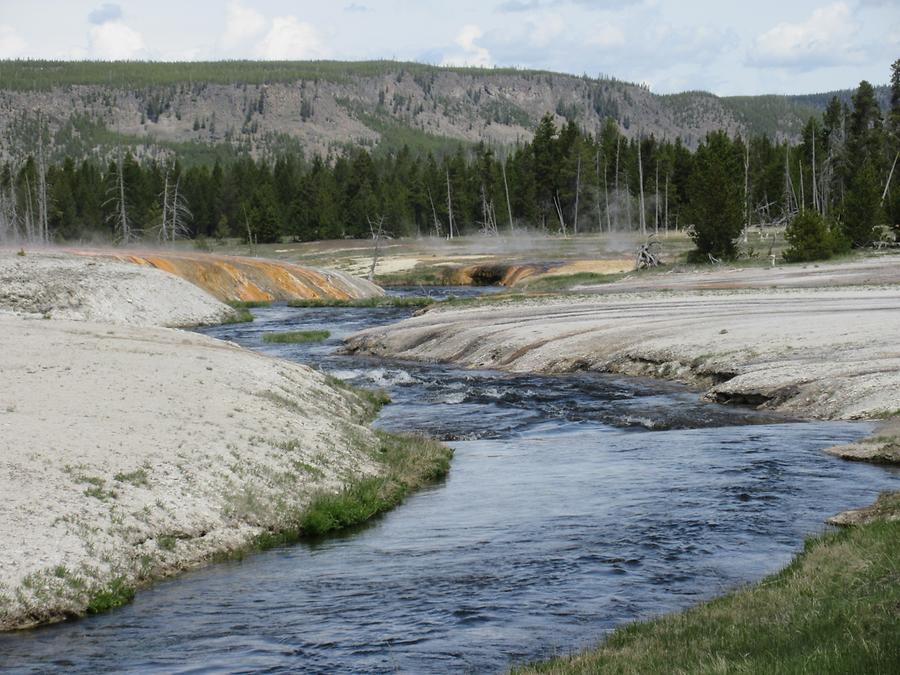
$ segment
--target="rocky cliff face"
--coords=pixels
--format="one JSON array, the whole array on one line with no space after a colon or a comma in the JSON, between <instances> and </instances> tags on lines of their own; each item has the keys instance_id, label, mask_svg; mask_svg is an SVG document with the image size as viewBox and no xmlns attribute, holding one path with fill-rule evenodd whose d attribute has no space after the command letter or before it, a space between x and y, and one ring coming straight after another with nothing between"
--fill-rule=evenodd
<instances>
[{"instance_id":1,"label":"rocky cliff face","mask_svg":"<svg viewBox=\"0 0 900 675\"><path fill-rule=\"evenodd\" d=\"M682 139L692 147L711 129L795 137L805 121L827 97L757 97L721 98L700 91L661 97L642 87L617 81L529 71L442 69L415 64L347 64L342 70L322 77L284 77L275 82L257 74L253 82L239 83L179 80L177 64L146 64L163 70L162 84L145 84L138 76L132 84L80 84L76 76L48 80L39 86L29 86L23 78L0 79L0 156L14 157L34 151L39 119L49 125L54 157L105 156L120 142L139 155L175 151L196 161L212 161L213 157L246 151L257 158L285 150L301 150L308 156L339 151L350 145L391 150L406 144L418 149L439 149L459 142L509 145L528 139L541 116L552 112L560 124L569 118L590 131L598 131L606 118L614 119L627 135L645 134ZM242 72L236 64L233 81L241 82ZM111 72L108 81L127 81ZM111 64L109 69L143 66Z\"/></svg>"}]
</instances>

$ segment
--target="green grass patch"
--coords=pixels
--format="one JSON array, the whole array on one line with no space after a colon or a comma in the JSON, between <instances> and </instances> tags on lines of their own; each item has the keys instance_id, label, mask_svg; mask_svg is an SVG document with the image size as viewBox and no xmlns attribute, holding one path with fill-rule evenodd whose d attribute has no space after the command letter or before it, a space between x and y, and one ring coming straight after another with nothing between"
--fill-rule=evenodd
<instances>
[{"instance_id":1,"label":"green grass patch","mask_svg":"<svg viewBox=\"0 0 900 675\"><path fill-rule=\"evenodd\" d=\"M377 307L421 307L434 304L436 300L423 296L378 296L364 299L342 299L328 298L300 299L288 301L288 306L297 308L318 307L358 307L362 308Z\"/></svg>"},{"instance_id":2,"label":"green grass patch","mask_svg":"<svg viewBox=\"0 0 900 675\"><path fill-rule=\"evenodd\" d=\"M133 598L135 593L135 589L129 585L124 577L119 577L114 579L105 587L94 594L89 603L87 609L87 614L95 614L107 611L111 609L119 607L130 602Z\"/></svg>"},{"instance_id":3,"label":"green grass patch","mask_svg":"<svg viewBox=\"0 0 900 675\"><path fill-rule=\"evenodd\" d=\"M248 301L238 300L231 300L226 303L233 308L238 309L246 309L266 307L270 307L273 301L259 300L252 300Z\"/></svg>"},{"instance_id":4,"label":"green grass patch","mask_svg":"<svg viewBox=\"0 0 900 675\"><path fill-rule=\"evenodd\" d=\"M221 322L224 325L242 323L246 323L254 321L254 317L248 308L238 308L228 317Z\"/></svg>"},{"instance_id":5,"label":"green grass patch","mask_svg":"<svg viewBox=\"0 0 900 675\"><path fill-rule=\"evenodd\" d=\"M263 341L267 343L275 343L279 344L286 343L305 343L322 342L330 337L330 332L326 330L308 330L306 331L294 331L275 333L267 333L263 335Z\"/></svg>"},{"instance_id":6,"label":"green grass patch","mask_svg":"<svg viewBox=\"0 0 900 675\"><path fill-rule=\"evenodd\" d=\"M449 471L452 450L440 443L422 436L407 434L396 434L377 431L380 445L373 455L384 467L384 474L378 477L363 479L338 494L323 494L315 498L301 519L299 525L302 536L317 537L361 523L398 505L414 490L444 477Z\"/></svg>"},{"instance_id":7,"label":"green grass patch","mask_svg":"<svg viewBox=\"0 0 900 675\"><path fill-rule=\"evenodd\" d=\"M900 672L900 613L900 571L897 554L900 543L900 500L896 494L881 497L880 515L886 519L811 538L787 568L755 585L728 594L688 610L647 621L632 623L613 632L598 648L512 670L516 673L883 673Z\"/></svg>"},{"instance_id":8,"label":"green grass patch","mask_svg":"<svg viewBox=\"0 0 900 675\"><path fill-rule=\"evenodd\" d=\"M136 487L147 486L149 483L147 470L143 468L130 472L122 472L115 474L114 479L116 481L130 484Z\"/></svg>"}]
</instances>

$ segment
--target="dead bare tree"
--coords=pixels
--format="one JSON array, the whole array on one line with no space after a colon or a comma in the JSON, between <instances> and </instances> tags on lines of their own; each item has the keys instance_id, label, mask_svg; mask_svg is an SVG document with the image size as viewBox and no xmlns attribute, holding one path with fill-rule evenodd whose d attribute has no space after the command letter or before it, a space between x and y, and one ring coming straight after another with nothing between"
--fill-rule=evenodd
<instances>
[{"instance_id":1,"label":"dead bare tree","mask_svg":"<svg viewBox=\"0 0 900 675\"><path fill-rule=\"evenodd\" d=\"M448 238L452 240L453 238L453 212L452 207L451 186L449 172L448 168L446 173L447 187L447 195L449 227Z\"/></svg>"},{"instance_id":2,"label":"dead bare tree","mask_svg":"<svg viewBox=\"0 0 900 675\"><path fill-rule=\"evenodd\" d=\"M658 266L662 264L659 251L660 243L655 239L655 235L651 235L644 243L639 246L637 253L635 265L636 270Z\"/></svg>"},{"instance_id":3,"label":"dead bare tree","mask_svg":"<svg viewBox=\"0 0 900 675\"><path fill-rule=\"evenodd\" d=\"M882 194L880 202L881 206L883 206L887 195L888 194L892 178L897 162L900 157L900 151L898 151L892 164L892 166L888 176L884 190Z\"/></svg>"},{"instance_id":4,"label":"dead bare tree","mask_svg":"<svg viewBox=\"0 0 900 675\"><path fill-rule=\"evenodd\" d=\"M482 217L481 230L482 234L489 236L498 236L498 230L494 206L492 200L488 200L486 190L483 183L481 186L482 210Z\"/></svg>"},{"instance_id":5,"label":"dead bare tree","mask_svg":"<svg viewBox=\"0 0 900 675\"><path fill-rule=\"evenodd\" d=\"M817 188L816 165L816 128L813 124L812 147L812 183L813 205L816 212L820 214L819 202Z\"/></svg>"},{"instance_id":6,"label":"dead bare tree","mask_svg":"<svg viewBox=\"0 0 900 675\"><path fill-rule=\"evenodd\" d=\"M641 151L641 144L642 137L639 132L638 143L638 158L639 180L640 204L640 218L639 218L641 234L646 236L645 209L644 194L643 171Z\"/></svg>"},{"instance_id":7,"label":"dead bare tree","mask_svg":"<svg viewBox=\"0 0 900 675\"><path fill-rule=\"evenodd\" d=\"M367 219L371 236L373 240L373 254L368 277L369 282L374 280L375 273L380 252L380 248L381 242L384 236L384 231L383 227L385 218L382 214L375 220L368 216Z\"/></svg>"},{"instance_id":8,"label":"dead bare tree","mask_svg":"<svg viewBox=\"0 0 900 675\"><path fill-rule=\"evenodd\" d=\"M665 191L665 200L664 217L665 229L666 235L668 235L669 225L668 194L669 182L669 175L668 170L666 174Z\"/></svg>"},{"instance_id":9,"label":"dead bare tree","mask_svg":"<svg viewBox=\"0 0 900 675\"><path fill-rule=\"evenodd\" d=\"M442 229L441 223L438 217L435 206L430 189L431 188L426 188L427 193L431 207L433 216L433 223L435 231L435 236L440 237Z\"/></svg>"},{"instance_id":10,"label":"dead bare tree","mask_svg":"<svg viewBox=\"0 0 900 675\"><path fill-rule=\"evenodd\" d=\"M123 165L121 149L119 149L116 167L116 181L109 189L110 197L104 202L104 206L113 205L113 210L110 217L114 228L117 233L118 242L124 245L129 244L134 235L128 215L128 207L126 198Z\"/></svg>"},{"instance_id":11,"label":"dead bare tree","mask_svg":"<svg viewBox=\"0 0 900 675\"><path fill-rule=\"evenodd\" d=\"M579 199L580 193L581 158L580 151L577 160L576 185L574 210L573 229L573 234L577 236L578 232Z\"/></svg>"},{"instance_id":12,"label":"dead bare tree","mask_svg":"<svg viewBox=\"0 0 900 675\"><path fill-rule=\"evenodd\" d=\"M183 195L180 191L180 174L176 179L172 198L170 206L170 225L168 229L172 241L181 238L189 238L190 234L188 223L192 218L192 214L185 201Z\"/></svg>"},{"instance_id":13,"label":"dead bare tree","mask_svg":"<svg viewBox=\"0 0 900 675\"><path fill-rule=\"evenodd\" d=\"M617 134L616 154L615 163L615 174L614 178L615 186L614 190L616 203L618 212L618 205L620 204L619 181L619 164L621 140L621 134ZM616 220L616 229L620 228L619 227L618 217ZM630 227L630 214L628 226Z\"/></svg>"},{"instance_id":14,"label":"dead bare tree","mask_svg":"<svg viewBox=\"0 0 900 675\"><path fill-rule=\"evenodd\" d=\"M39 112L38 167L37 166L38 174L37 197L38 205L38 233L37 238L40 243L45 244L49 243L49 208L47 196L46 173L46 168L44 156L44 133L42 113Z\"/></svg>"},{"instance_id":15,"label":"dead bare tree","mask_svg":"<svg viewBox=\"0 0 900 675\"><path fill-rule=\"evenodd\" d=\"M750 200L749 189L749 174L750 162L749 143L745 143L744 170L744 219L743 242L747 245L750 225L750 211L749 204Z\"/></svg>"},{"instance_id":16,"label":"dead bare tree","mask_svg":"<svg viewBox=\"0 0 900 675\"><path fill-rule=\"evenodd\" d=\"M160 226L160 230L158 234L158 239L162 241L167 241L168 238L167 233L168 222L167 215L169 200L168 192L169 180L169 168L166 167L164 178L164 188L162 194L162 216Z\"/></svg>"},{"instance_id":17,"label":"dead bare tree","mask_svg":"<svg viewBox=\"0 0 900 675\"><path fill-rule=\"evenodd\" d=\"M502 176L503 178L508 213L510 233L514 232L514 223L507 179L505 166L505 162L501 162Z\"/></svg>"},{"instance_id":18,"label":"dead bare tree","mask_svg":"<svg viewBox=\"0 0 900 675\"><path fill-rule=\"evenodd\" d=\"M655 170L655 221L654 226L655 234L659 234L660 212L659 187L659 162L657 158Z\"/></svg>"},{"instance_id":19,"label":"dead bare tree","mask_svg":"<svg viewBox=\"0 0 900 675\"><path fill-rule=\"evenodd\" d=\"M560 226L560 230L564 238L567 238L567 230L560 201L558 191L553 200L553 201L558 217Z\"/></svg>"}]
</instances>

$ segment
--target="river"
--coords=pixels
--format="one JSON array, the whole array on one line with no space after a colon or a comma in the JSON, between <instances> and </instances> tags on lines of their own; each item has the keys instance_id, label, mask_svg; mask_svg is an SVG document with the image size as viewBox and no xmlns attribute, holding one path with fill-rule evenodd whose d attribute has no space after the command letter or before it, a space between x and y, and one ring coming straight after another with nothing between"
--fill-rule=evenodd
<instances>
[{"instance_id":1,"label":"river","mask_svg":"<svg viewBox=\"0 0 900 675\"><path fill-rule=\"evenodd\" d=\"M399 508L354 531L320 541L279 548L198 570L140 592L133 603L109 614L0 637L0 666L14 672L84 672L500 672L508 666L587 646L623 622L682 608L780 569L829 514L872 502L880 490L900 488L898 472L840 460L819 452L822 447L856 439L872 428L861 423L804 423L750 410L707 403L685 387L663 382L603 375L527 376L347 356L337 352L343 337L364 327L399 320L413 311L401 308L294 308L278 305L255 310L254 323L203 329L205 333L284 358L312 364L359 385L386 388L394 402L385 408L376 424L387 429L420 431L448 441L456 452L448 479L412 496ZM315 345L275 345L262 342L265 331L330 329L331 339Z\"/></svg>"}]
</instances>

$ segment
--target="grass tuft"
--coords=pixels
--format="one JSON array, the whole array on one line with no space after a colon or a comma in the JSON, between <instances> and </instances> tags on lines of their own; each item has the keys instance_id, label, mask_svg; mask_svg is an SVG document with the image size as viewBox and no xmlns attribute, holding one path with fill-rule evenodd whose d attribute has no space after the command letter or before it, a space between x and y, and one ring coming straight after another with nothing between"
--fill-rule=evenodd
<instances>
[{"instance_id":1,"label":"grass tuft","mask_svg":"<svg viewBox=\"0 0 900 675\"><path fill-rule=\"evenodd\" d=\"M95 593L88 604L87 611L88 614L95 614L103 612L125 605L133 599L135 593L135 589L127 583L126 577L117 577L106 586Z\"/></svg>"},{"instance_id":2,"label":"grass tuft","mask_svg":"<svg viewBox=\"0 0 900 675\"><path fill-rule=\"evenodd\" d=\"M225 325L241 323L246 323L254 321L254 315L246 308L237 308L236 310L222 321L222 325Z\"/></svg>"},{"instance_id":3,"label":"grass tuft","mask_svg":"<svg viewBox=\"0 0 900 675\"><path fill-rule=\"evenodd\" d=\"M269 300L251 300L247 301L239 300L230 300L226 303L233 308L238 309L246 309L268 307L273 303Z\"/></svg>"},{"instance_id":4,"label":"grass tuft","mask_svg":"<svg viewBox=\"0 0 900 675\"><path fill-rule=\"evenodd\" d=\"M263 335L263 341L267 343L308 343L324 341L330 337L330 332L326 330L310 330L306 331L294 331L275 333L267 333Z\"/></svg>"},{"instance_id":5,"label":"grass tuft","mask_svg":"<svg viewBox=\"0 0 900 675\"><path fill-rule=\"evenodd\" d=\"M317 537L361 523L398 505L414 490L444 477L449 471L452 450L440 443L422 436L410 434L395 434L377 431L380 444L374 456L383 465L385 472L382 476L364 479L337 494L323 494L315 498L304 514L299 525L302 536Z\"/></svg>"}]
</instances>

